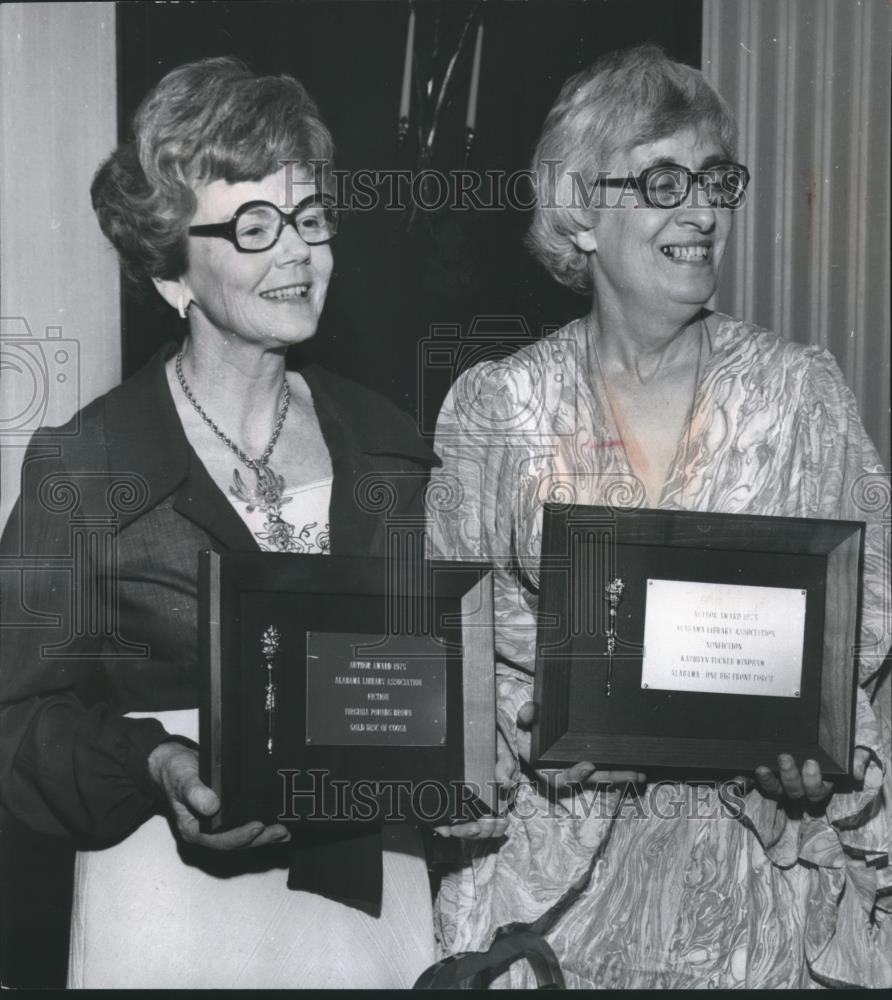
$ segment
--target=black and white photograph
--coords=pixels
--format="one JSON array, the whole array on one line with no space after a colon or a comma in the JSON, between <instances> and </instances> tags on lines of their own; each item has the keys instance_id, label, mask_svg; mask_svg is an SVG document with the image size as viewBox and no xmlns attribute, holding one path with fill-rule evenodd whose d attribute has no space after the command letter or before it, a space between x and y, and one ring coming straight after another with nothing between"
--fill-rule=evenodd
<instances>
[{"instance_id":1,"label":"black and white photograph","mask_svg":"<svg viewBox=\"0 0 892 1000\"><path fill-rule=\"evenodd\" d=\"M892 442L890 311L892 7L886 0L95 0L0 3L0 987L7 989L848 989L892 987Z\"/></svg>"}]
</instances>

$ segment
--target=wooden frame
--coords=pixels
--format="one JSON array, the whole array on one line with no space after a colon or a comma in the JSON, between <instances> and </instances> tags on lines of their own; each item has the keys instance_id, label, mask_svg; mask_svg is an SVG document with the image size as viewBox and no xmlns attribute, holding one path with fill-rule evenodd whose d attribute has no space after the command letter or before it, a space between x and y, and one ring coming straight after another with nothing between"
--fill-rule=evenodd
<instances>
[{"instance_id":1,"label":"wooden frame","mask_svg":"<svg viewBox=\"0 0 892 1000\"><path fill-rule=\"evenodd\" d=\"M751 774L759 764L775 765L778 752L791 753L798 763L814 758L829 778L851 774L856 684L855 650L858 637L864 524L855 522L596 507L547 505L544 512L535 695L540 708L532 739L533 761L539 766L560 767L588 759L602 768L635 768L654 775L692 776ZM775 587L804 594L804 624L801 636L801 688L786 697L707 691L649 690L642 680L648 583L651 579L716 584L730 589ZM607 697L609 608L604 586L620 576L627 586L616 617L611 694Z\"/></svg>"},{"instance_id":2,"label":"wooden frame","mask_svg":"<svg viewBox=\"0 0 892 1000\"><path fill-rule=\"evenodd\" d=\"M427 561L411 565L377 558L204 552L200 564L202 690L200 701L201 778L221 797L222 809L206 826L215 831L253 820L288 822L322 818L377 823L405 819L425 823L442 823L490 813L496 805L494 653L492 578L489 565Z\"/></svg>"}]
</instances>

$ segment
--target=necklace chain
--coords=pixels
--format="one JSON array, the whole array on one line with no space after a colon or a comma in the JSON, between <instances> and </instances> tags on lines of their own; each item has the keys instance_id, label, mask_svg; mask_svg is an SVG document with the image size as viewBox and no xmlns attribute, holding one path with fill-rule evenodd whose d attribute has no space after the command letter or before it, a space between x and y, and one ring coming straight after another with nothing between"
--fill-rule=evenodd
<instances>
[{"instance_id":1,"label":"necklace chain","mask_svg":"<svg viewBox=\"0 0 892 1000\"><path fill-rule=\"evenodd\" d=\"M268 466L269 460L280 435L290 404L290 391L287 379L287 373L283 371L283 380L281 394L281 403L273 431L269 441L260 458L252 459L229 438L208 415L195 398L182 370L183 354L181 350L176 357L175 368L178 379L183 392L201 418L220 440L224 442L239 458L242 462L256 474Z\"/></svg>"}]
</instances>

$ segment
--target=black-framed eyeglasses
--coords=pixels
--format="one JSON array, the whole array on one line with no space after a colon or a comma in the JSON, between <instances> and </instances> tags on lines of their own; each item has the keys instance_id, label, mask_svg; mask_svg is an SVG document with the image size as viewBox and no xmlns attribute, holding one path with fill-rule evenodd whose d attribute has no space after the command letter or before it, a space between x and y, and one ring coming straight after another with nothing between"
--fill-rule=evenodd
<instances>
[{"instance_id":1,"label":"black-framed eyeglasses","mask_svg":"<svg viewBox=\"0 0 892 1000\"><path fill-rule=\"evenodd\" d=\"M676 208L685 202L695 182L695 205L699 205L698 199L702 193L706 206L718 208L736 208L741 205L744 192L750 180L749 170L742 163L722 162L698 171L692 171L685 167L674 163L660 164L647 168L636 177L618 178L598 178L594 184L598 186L631 188L639 193L647 207L665 209Z\"/></svg>"},{"instance_id":2,"label":"black-framed eyeglasses","mask_svg":"<svg viewBox=\"0 0 892 1000\"><path fill-rule=\"evenodd\" d=\"M216 237L227 239L242 253L256 253L268 250L276 244L285 226L291 224L306 244L315 245L328 243L337 235L339 218L332 199L317 194L301 201L289 212L283 212L273 203L261 200L249 201L240 206L228 222L189 226L188 233L193 236Z\"/></svg>"}]
</instances>

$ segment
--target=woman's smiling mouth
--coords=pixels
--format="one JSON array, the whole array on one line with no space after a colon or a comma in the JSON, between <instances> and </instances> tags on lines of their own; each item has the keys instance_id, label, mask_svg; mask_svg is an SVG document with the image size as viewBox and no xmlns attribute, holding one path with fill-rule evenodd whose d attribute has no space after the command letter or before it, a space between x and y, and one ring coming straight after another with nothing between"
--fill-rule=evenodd
<instances>
[{"instance_id":1,"label":"woman's smiling mouth","mask_svg":"<svg viewBox=\"0 0 892 1000\"><path fill-rule=\"evenodd\" d=\"M711 247L705 244L673 244L660 247L662 254L674 262L687 263L701 263L709 260Z\"/></svg>"},{"instance_id":2,"label":"woman's smiling mouth","mask_svg":"<svg viewBox=\"0 0 892 1000\"><path fill-rule=\"evenodd\" d=\"M309 284L294 284L266 291L260 293L261 297L278 301L299 298L306 298L309 292Z\"/></svg>"}]
</instances>

